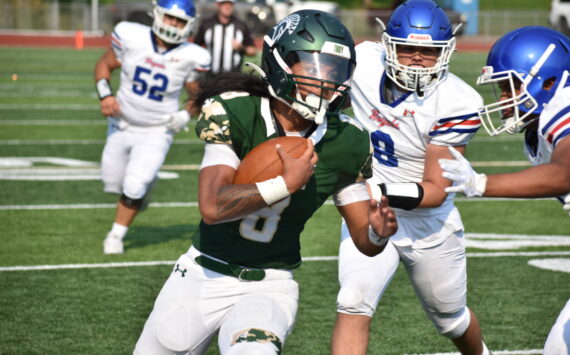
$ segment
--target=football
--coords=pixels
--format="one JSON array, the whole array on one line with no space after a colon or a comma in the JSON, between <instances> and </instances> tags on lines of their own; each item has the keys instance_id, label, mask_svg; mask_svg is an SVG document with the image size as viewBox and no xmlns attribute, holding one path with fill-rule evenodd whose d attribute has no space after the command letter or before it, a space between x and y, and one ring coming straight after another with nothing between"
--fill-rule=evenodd
<instances>
[{"instance_id":1,"label":"football","mask_svg":"<svg viewBox=\"0 0 570 355\"><path fill-rule=\"evenodd\" d=\"M307 148L307 139L300 137L277 137L264 142L253 148L243 159L234 177L234 184L250 184L263 181L274 178L283 173L283 168L281 160L276 150L275 146L279 143L287 153L294 158L299 158Z\"/></svg>"}]
</instances>

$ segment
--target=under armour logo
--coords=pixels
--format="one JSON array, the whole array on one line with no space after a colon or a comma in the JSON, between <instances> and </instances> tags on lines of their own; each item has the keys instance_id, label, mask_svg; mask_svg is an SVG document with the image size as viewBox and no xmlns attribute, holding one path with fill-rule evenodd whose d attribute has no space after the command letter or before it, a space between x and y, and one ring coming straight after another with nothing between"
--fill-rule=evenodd
<instances>
[{"instance_id":1,"label":"under armour logo","mask_svg":"<svg viewBox=\"0 0 570 355\"><path fill-rule=\"evenodd\" d=\"M185 272L186 274L187 270L186 268L182 270L182 269L179 268L179 264L177 264L175 269L174 272L180 271L182 275L182 277L185 277Z\"/></svg>"},{"instance_id":2,"label":"under armour logo","mask_svg":"<svg viewBox=\"0 0 570 355\"><path fill-rule=\"evenodd\" d=\"M406 109L404 109L403 116L409 116L413 118L414 118L415 111Z\"/></svg>"}]
</instances>

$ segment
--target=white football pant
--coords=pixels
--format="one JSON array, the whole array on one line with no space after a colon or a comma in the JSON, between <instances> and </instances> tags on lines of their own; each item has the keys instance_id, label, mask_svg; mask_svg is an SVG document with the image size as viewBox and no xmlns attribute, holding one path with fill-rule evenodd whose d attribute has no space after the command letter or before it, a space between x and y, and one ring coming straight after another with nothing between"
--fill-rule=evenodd
<instances>
[{"instance_id":1,"label":"white football pant","mask_svg":"<svg viewBox=\"0 0 570 355\"><path fill-rule=\"evenodd\" d=\"M459 337L465 332L469 324L470 316L466 304L466 261L463 232L456 232L437 245L421 249L415 249L411 246L405 247L397 247L390 241L383 252L374 257L369 257L359 252L349 234L344 222L341 231L341 241L339 253L339 280L341 287L337 299L337 312L373 317L378 303L391 281L401 260L405 266L408 276L427 315L441 334L451 338Z\"/></svg>"},{"instance_id":2,"label":"white football pant","mask_svg":"<svg viewBox=\"0 0 570 355\"><path fill-rule=\"evenodd\" d=\"M206 269L196 263L193 259L200 253L192 246L188 253L181 256L157 298L153 309L145 325L134 352L138 355L189 354L196 355L205 353L214 334L219 330L218 344L222 355L276 355L278 350L271 339L277 339L283 344L293 328L298 304L298 284L293 278L293 273L278 270L271 279L271 273L262 281L244 281ZM265 335L259 337L254 334L261 332Z\"/></svg>"},{"instance_id":3,"label":"white football pant","mask_svg":"<svg viewBox=\"0 0 570 355\"><path fill-rule=\"evenodd\" d=\"M117 125L110 121L107 135L107 139L102 156L101 169L105 192L119 194L123 193L131 199L141 199L145 196L163 164L173 140L173 134L162 127L143 128L130 126L125 129L119 129Z\"/></svg>"},{"instance_id":4,"label":"white football pant","mask_svg":"<svg viewBox=\"0 0 570 355\"><path fill-rule=\"evenodd\" d=\"M570 301L569 299L564 308L560 313L555 324L551 330L546 341L543 352L544 355L570 355Z\"/></svg>"}]
</instances>

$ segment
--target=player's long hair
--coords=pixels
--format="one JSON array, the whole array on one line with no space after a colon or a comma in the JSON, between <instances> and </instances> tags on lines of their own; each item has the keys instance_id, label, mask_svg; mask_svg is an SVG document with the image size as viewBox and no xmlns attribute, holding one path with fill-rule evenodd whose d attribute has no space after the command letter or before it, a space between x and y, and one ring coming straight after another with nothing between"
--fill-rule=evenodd
<instances>
[{"instance_id":1,"label":"player's long hair","mask_svg":"<svg viewBox=\"0 0 570 355\"><path fill-rule=\"evenodd\" d=\"M261 77L251 74L236 72L225 72L227 73L212 74L206 76L198 80L199 90L195 100L196 107L201 107L208 98L225 92L236 91L244 91L254 96L271 97L267 88L267 84Z\"/></svg>"}]
</instances>

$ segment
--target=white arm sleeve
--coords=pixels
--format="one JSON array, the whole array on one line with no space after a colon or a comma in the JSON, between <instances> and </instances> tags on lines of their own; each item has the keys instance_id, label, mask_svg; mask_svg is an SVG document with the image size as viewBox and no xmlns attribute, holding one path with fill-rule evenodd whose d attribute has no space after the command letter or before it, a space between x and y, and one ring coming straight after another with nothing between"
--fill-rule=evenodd
<instances>
[{"instance_id":1,"label":"white arm sleeve","mask_svg":"<svg viewBox=\"0 0 570 355\"><path fill-rule=\"evenodd\" d=\"M213 143L205 143L205 150L203 158L200 169L210 166L217 165L226 165L231 167L237 169L241 162L237 155L231 147L231 146L227 144Z\"/></svg>"},{"instance_id":2,"label":"white arm sleeve","mask_svg":"<svg viewBox=\"0 0 570 355\"><path fill-rule=\"evenodd\" d=\"M333 199L336 206L341 206L356 202L370 199L367 188L366 182L358 182L347 186L338 191L333 195Z\"/></svg>"}]
</instances>

